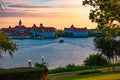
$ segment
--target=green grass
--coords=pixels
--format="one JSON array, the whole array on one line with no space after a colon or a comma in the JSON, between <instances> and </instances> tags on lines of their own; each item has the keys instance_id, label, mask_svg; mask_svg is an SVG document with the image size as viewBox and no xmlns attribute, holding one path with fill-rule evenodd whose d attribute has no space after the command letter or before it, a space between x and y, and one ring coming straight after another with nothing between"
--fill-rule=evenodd
<instances>
[{"instance_id":1,"label":"green grass","mask_svg":"<svg viewBox=\"0 0 120 80\"><path fill-rule=\"evenodd\" d=\"M73 76L68 77L64 77L52 79L53 80L120 80L120 72L108 72L110 73L107 72L105 73L95 73L83 75Z\"/></svg>"},{"instance_id":2,"label":"green grass","mask_svg":"<svg viewBox=\"0 0 120 80\"><path fill-rule=\"evenodd\" d=\"M70 64L65 67L60 67L53 69L49 70L48 73L51 74L58 73L71 72L77 71L90 70L92 68L88 66L77 66L73 64Z\"/></svg>"}]
</instances>

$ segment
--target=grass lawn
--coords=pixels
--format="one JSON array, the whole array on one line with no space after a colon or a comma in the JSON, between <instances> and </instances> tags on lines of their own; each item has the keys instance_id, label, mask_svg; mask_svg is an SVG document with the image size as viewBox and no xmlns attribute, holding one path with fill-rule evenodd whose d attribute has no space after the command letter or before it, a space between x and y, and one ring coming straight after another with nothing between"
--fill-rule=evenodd
<instances>
[{"instance_id":1,"label":"grass lawn","mask_svg":"<svg viewBox=\"0 0 120 80\"><path fill-rule=\"evenodd\" d=\"M108 73L96 73L83 75L76 76L64 77L53 79L51 80L120 80L120 72L108 72L110 73L106 72Z\"/></svg>"}]
</instances>

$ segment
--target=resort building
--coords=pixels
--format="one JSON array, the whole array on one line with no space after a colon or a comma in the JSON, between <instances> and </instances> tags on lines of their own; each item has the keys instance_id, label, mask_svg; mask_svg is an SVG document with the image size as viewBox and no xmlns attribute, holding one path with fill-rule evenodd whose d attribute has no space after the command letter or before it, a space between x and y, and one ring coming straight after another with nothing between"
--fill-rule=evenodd
<instances>
[{"instance_id":1,"label":"resort building","mask_svg":"<svg viewBox=\"0 0 120 80\"><path fill-rule=\"evenodd\" d=\"M64 28L64 33L68 33L72 35L74 37L88 37L88 31L86 27L84 28L77 28L73 26L75 25L71 25L71 27L69 28Z\"/></svg>"},{"instance_id":2,"label":"resort building","mask_svg":"<svg viewBox=\"0 0 120 80\"><path fill-rule=\"evenodd\" d=\"M10 25L8 28L2 28L2 31L6 32L8 36L9 35L17 33L16 32L14 27L13 29Z\"/></svg>"},{"instance_id":3,"label":"resort building","mask_svg":"<svg viewBox=\"0 0 120 80\"><path fill-rule=\"evenodd\" d=\"M31 28L27 27L23 25L22 26L22 21L20 20L17 26L13 27L13 29L10 25L8 28L3 28L2 30L6 32L9 37L14 38L19 38L17 39L23 38L21 39L26 38L24 39L29 38L51 38L55 37L55 33L56 29L53 27L44 27L43 24L39 24L41 25L38 27L34 24Z\"/></svg>"},{"instance_id":4,"label":"resort building","mask_svg":"<svg viewBox=\"0 0 120 80\"><path fill-rule=\"evenodd\" d=\"M8 33L6 34L11 38L23 39L26 38L24 39L29 38L31 37L31 35L27 33L29 29L30 28L25 27L27 26L22 25L22 21L20 20L17 26L13 27L13 29L10 25L9 28L3 28L2 30Z\"/></svg>"},{"instance_id":5,"label":"resort building","mask_svg":"<svg viewBox=\"0 0 120 80\"><path fill-rule=\"evenodd\" d=\"M54 38L55 36L56 29L53 27L44 27L42 23L41 23L39 27L38 27L34 24L31 29L31 35L38 38Z\"/></svg>"}]
</instances>

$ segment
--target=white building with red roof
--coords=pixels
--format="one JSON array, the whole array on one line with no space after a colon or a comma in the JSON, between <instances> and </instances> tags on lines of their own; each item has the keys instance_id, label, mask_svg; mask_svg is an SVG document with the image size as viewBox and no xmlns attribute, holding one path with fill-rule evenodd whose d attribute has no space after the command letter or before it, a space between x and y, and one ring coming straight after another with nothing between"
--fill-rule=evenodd
<instances>
[{"instance_id":1,"label":"white building with red roof","mask_svg":"<svg viewBox=\"0 0 120 80\"><path fill-rule=\"evenodd\" d=\"M69 28L64 28L64 33L68 33L72 34L73 37L88 37L88 31L86 27L84 28L77 28L73 26L75 25L71 25L71 27Z\"/></svg>"},{"instance_id":2,"label":"white building with red roof","mask_svg":"<svg viewBox=\"0 0 120 80\"><path fill-rule=\"evenodd\" d=\"M6 32L7 32L8 36L12 38L54 38L55 36L55 34L56 28L52 27L44 27L43 24L39 24L41 25L38 27L34 24L31 28L25 27L27 26L22 25L22 21L20 20L18 24L17 26L16 24L16 26L12 28L13 27L5 28L1 29Z\"/></svg>"},{"instance_id":3,"label":"white building with red roof","mask_svg":"<svg viewBox=\"0 0 120 80\"><path fill-rule=\"evenodd\" d=\"M22 21L20 20L18 24L18 25L15 26L15 29L16 31L21 33L22 31L23 33L27 31L28 29L26 26L22 25Z\"/></svg>"},{"instance_id":4,"label":"white building with red roof","mask_svg":"<svg viewBox=\"0 0 120 80\"><path fill-rule=\"evenodd\" d=\"M1 29L7 33L7 35L15 34L16 32L14 27L13 29L10 25L8 28L3 28Z\"/></svg>"},{"instance_id":5,"label":"white building with red roof","mask_svg":"<svg viewBox=\"0 0 120 80\"><path fill-rule=\"evenodd\" d=\"M39 27L38 27L34 24L31 29L31 33L34 38L54 38L55 37L55 33L56 29L53 27L44 27L42 23L41 23Z\"/></svg>"},{"instance_id":6,"label":"white building with red roof","mask_svg":"<svg viewBox=\"0 0 120 80\"><path fill-rule=\"evenodd\" d=\"M3 28L2 30L6 32L7 33L9 37L14 38L20 39L21 38L26 38L24 39L32 37L31 36L31 35L27 33L28 29L26 26L22 25L22 21L20 20L17 26L13 27L9 26L9 28Z\"/></svg>"}]
</instances>

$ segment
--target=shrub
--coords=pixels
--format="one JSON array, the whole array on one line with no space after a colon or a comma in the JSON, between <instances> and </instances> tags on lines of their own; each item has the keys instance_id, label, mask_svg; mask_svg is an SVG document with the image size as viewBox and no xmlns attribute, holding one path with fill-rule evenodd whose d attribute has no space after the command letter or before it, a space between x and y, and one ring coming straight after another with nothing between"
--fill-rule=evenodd
<instances>
[{"instance_id":1,"label":"shrub","mask_svg":"<svg viewBox=\"0 0 120 80\"><path fill-rule=\"evenodd\" d=\"M44 67L44 64L35 63L35 67Z\"/></svg>"},{"instance_id":2,"label":"shrub","mask_svg":"<svg viewBox=\"0 0 120 80\"><path fill-rule=\"evenodd\" d=\"M120 66L120 61L115 64L116 66Z\"/></svg>"},{"instance_id":3,"label":"shrub","mask_svg":"<svg viewBox=\"0 0 120 80\"><path fill-rule=\"evenodd\" d=\"M42 77L44 73L45 69L46 68L43 68L39 69L41 68L37 69L38 68L34 69L33 68L31 69L14 69L4 70L0 70L0 80L40 80Z\"/></svg>"},{"instance_id":4,"label":"shrub","mask_svg":"<svg viewBox=\"0 0 120 80\"><path fill-rule=\"evenodd\" d=\"M45 62L42 63L35 63L35 65L34 66L38 68L45 67L49 65Z\"/></svg>"}]
</instances>

